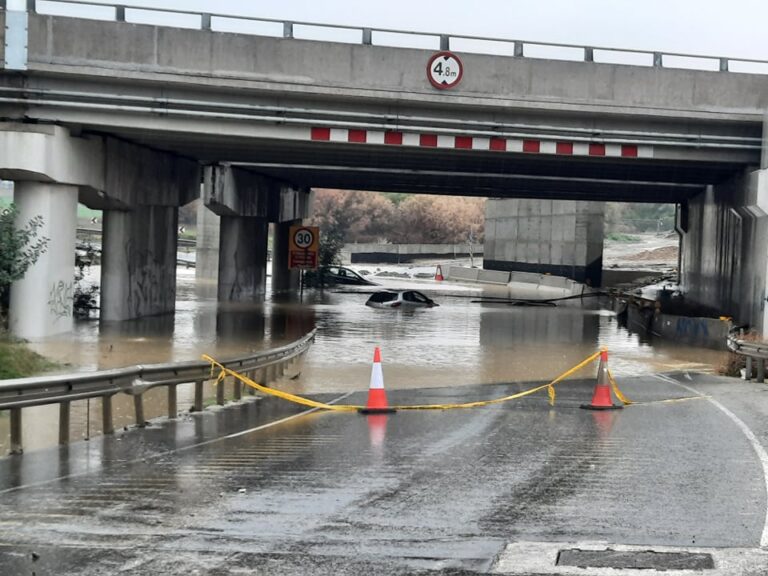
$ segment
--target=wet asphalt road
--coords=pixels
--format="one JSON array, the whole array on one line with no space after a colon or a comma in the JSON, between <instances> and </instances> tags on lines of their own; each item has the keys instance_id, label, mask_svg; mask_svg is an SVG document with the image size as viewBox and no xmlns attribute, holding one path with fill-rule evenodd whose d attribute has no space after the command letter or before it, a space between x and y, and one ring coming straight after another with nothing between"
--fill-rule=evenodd
<instances>
[{"instance_id":1,"label":"wet asphalt road","mask_svg":"<svg viewBox=\"0 0 768 576\"><path fill-rule=\"evenodd\" d=\"M577 408L591 397L593 380L559 385L556 407L549 407L544 393L503 405L467 410L408 412L372 417L349 413L304 412L279 400L263 399L118 434L114 437L0 459L0 575L181 574L349 574L484 573L494 569L494 560L508 542L603 542L649 546L757 548L765 529L766 490L763 466L743 429L707 399L639 405L615 412L590 412ZM679 381L718 398L764 442L768 439L768 398L765 386L704 376L678 376ZM448 403L499 397L527 387L517 384L389 392L392 404ZM622 389L632 400L643 402L691 396L692 392L664 379L650 376L622 380ZM365 397L357 392L340 403L361 403Z\"/></svg>"}]
</instances>

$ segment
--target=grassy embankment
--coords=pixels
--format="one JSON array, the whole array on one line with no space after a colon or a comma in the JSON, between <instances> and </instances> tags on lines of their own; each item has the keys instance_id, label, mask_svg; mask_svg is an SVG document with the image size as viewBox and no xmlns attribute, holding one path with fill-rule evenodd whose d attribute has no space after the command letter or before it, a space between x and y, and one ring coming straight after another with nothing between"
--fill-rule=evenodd
<instances>
[{"instance_id":1,"label":"grassy embankment","mask_svg":"<svg viewBox=\"0 0 768 576\"><path fill-rule=\"evenodd\" d=\"M16 378L36 375L56 367L57 365L38 354L32 351L23 343L15 341L0 333L0 380L5 379Z\"/></svg>"}]
</instances>

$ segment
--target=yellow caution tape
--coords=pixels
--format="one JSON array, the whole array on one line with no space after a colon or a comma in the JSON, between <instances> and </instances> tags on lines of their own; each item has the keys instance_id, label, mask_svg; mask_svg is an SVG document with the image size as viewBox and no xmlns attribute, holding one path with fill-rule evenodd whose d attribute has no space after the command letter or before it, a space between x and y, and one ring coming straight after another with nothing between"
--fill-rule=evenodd
<instances>
[{"instance_id":1,"label":"yellow caution tape","mask_svg":"<svg viewBox=\"0 0 768 576\"><path fill-rule=\"evenodd\" d=\"M203 355L203 359L211 363L213 372L214 367L218 367L220 372L217 378L217 384L223 380L227 375L232 376L247 385L263 393L281 398L292 402L311 407L337 411L355 411L364 406L331 405L316 401L261 385L244 375L227 368L208 355Z\"/></svg>"},{"instance_id":2,"label":"yellow caution tape","mask_svg":"<svg viewBox=\"0 0 768 576\"><path fill-rule=\"evenodd\" d=\"M507 396L490 400L456 404L442 404L391 406L393 410L438 410L472 408L501 403L531 395L542 390L547 389L550 404L554 405L556 395L554 385L560 382L597 359L600 355L600 350L567 371L560 375L549 383ZM211 363L212 375L216 366L220 371L216 379L217 384L223 380L227 375L231 376L263 393L281 398L292 402L311 407L337 411L356 411L365 407L358 405L331 405L261 385L244 375L227 368L213 358L207 355L203 355L203 359Z\"/></svg>"},{"instance_id":3,"label":"yellow caution tape","mask_svg":"<svg viewBox=\"0 0 768 576\"><path fill-rule=\"evenodd\" d=\"M625 405L630 405L635 403L626 398L623 394L619 389L617 384L609 368L607 370L608 377L612 387L612 389L617 398Z\"/></svg>"},{"instance_id":4,"label":"yellow caution tape","mask_svg":"<svg viewBox=\"0 0 768 576\"><path fill-rule=\"evenodd\" d=\"M527 396L546 389L549 399L549 404L554 406L556 396L555 385L577 372L597 359L601 354L602 350L593 354L572 368L563 373L550 382L533 388L510 395L490 400L455 404L438 404L391 406L392 410L440 410L473 408L502 403ZM211 363L211 378L214 379L214 369L218 367L219 373L215 378L217 385L223 381L227 376L231 376L245 384L265 394L270 395L305 406L340 412L353 412L365 407L360 405L331 405L316 401L300 396L261 385L244 375L226 367L208 355L203 355L203 359ZM630 400L619 390L617 383L611 372L607 370L608 377L615 395L624 405L645 405L655 403L669 403L697 399L708 398L705 396L697 396L638 403Z\"/></svg>"}]
</instances>

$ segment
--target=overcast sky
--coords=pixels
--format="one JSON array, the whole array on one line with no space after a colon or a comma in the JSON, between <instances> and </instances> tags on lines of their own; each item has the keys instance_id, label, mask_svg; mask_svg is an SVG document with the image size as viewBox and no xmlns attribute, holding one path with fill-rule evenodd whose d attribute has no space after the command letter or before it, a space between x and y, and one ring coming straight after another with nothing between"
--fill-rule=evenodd
<instances>
[{"instance_id":1,"label":"overcast sky","mask_svg":"<svg viewBox=\"0 0 768 576\"><path fill-rule=\"evenodd\" d=\"M387 0L383 2L367 0L194 0L126 0L125 4L162 6L173 8L330 23L545 41L742 57L768 60L768 0L472 0L459 2L455 0Z\"/></svg>"}]
</instances>

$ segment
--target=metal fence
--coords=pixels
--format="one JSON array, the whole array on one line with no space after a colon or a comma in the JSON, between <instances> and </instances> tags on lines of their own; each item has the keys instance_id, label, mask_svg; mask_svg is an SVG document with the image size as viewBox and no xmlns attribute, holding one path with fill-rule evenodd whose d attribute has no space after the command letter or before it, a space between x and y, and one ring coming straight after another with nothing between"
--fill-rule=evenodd
<instances>
[{"instance_id":1,"label":"metal fence","mask_svg":"<svg viewBox=\"0 0 768 576\"><path fill-rule=\"evenodd\" d=\"M259 29L258 34L291 38L312 39L312 33L334 41L336 36L357 37L359 43L365 45L398 46L394 39L412 38L423 47L446 50L459 44L465 51L489 54L503 54L518 57L528 56L530 51L554 49L554 54L541 57L589 62L612 62L611 57L621 55L634 61L639 55L647 66L666 67L681 68L729 71L733 63L759 65L763 74L768 72L768 61L755 59L671 52L531 41L525 40L381 28L281 20L212 12L174 9L117 3L102 3L85 0L27 0L27 11L65 16L83 17L82 9L78 12L78 7L97 8L98 15L88 13L87 17L124 22L146 23L146 14L166 19L163 25L218 31L229 31L227 23L270 25L274 28L271 34ZM8 0L0 0L0 8L5 9ZM247 25L236 31L248 33Z\"/></svg>"},{"instance_id":2,"label":"metal fence","mask_svg":"<svg viewBox=\"0 0 768 576\"><path fill-rule=\"evenodd\" d=\"M727 344L728 349L737 354L744 356L746 360L745 377L749 381L752 377L754 371L757 382L762 383L765 381L765 364L768 359L768 343L751 340L746 340L743 329L735 329L728 335Z\"/></svg>"},{"instance_id":3,"label":"metal fence","mask_svg":"<svg viewBox=\"0 0 768 576\"><path fill-rule=\"evenodd\" d=\"M133 397L135 413L135 425L145 426L143 393L155 387L166 387L168 399L168 419L177 418L177 385L194 383L194 401L190 411L203 411L203 389L205 382L216 379L217 373L212 374L211 365L203 360L190 362L144 365L87 373L0 380L0 410L10 410L10 454L18 454L23 451L22 436L22 407L59 404L59 444L69 443L71 402L80 400L101 398L103 431L106 435L113 433L112 396L123 393ZM247 375L260 383L267 384L273 381L299 360L314 340L316 331L314 330L302 338L288 345L221 362L226 367ZM242 399L242 384L234 379L231 383L235 400ZM216 388L217 405L224 405L224 382Z\"/></svg>"}]
</instances>

